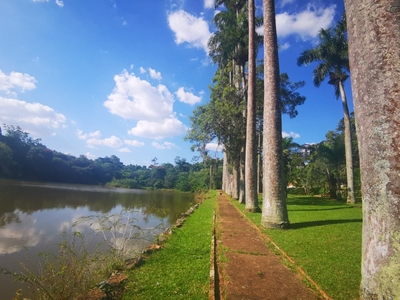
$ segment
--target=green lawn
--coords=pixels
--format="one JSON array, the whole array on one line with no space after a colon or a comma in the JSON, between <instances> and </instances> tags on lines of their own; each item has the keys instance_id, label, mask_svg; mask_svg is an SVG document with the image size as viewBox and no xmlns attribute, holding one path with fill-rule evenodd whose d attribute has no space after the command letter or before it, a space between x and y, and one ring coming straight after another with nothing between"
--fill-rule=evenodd
<instances>
[{"instance_id":1,"label":"green lawn","mask_svg":"<svg viewBox=\"0 0 400 300\"><path fill-rule=\"evenodd\" d=\"M290 224L290 228L286 230L263 230L269 237L293 259L297 265L304 269L309 276L329 295L336 300L342 299L344 300L359 299L359 286L361 279L361 250L362 216L361 204L352 205L323 198L290 195L287 202ZM260 226L261 213L245 213L256 225ZM244 212L244 205L240 205L236 200L232 202Z\"/></svg>"},{"instance_id":2,"label":"green lawn","mask_svg":"<svg viewBox=\"0 0 400 300\"><path fill-rule=\"evenodd\" d=\"M157 300L162 299L208 299L208 295L210 283L210 258L213 214L215 201L217 196L214 190L210 197L205 200L199 207L185 222L181 228L174 229L174 232L165 243L162 250L154 253L139 267L134 269L128 273L129 281L124 299L144 299L148 300L153 299Z\"/></svg>"}]
</instances>

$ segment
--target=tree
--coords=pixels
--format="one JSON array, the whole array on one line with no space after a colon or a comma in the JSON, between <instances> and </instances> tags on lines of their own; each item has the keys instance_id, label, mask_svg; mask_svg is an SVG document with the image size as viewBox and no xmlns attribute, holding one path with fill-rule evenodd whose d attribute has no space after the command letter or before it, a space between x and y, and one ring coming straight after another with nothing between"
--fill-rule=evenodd
<instances>
[{"instance_id":1,"label":"tree","mask_svg":"<svg viewBox=\"0 0 400 300\"><path fill-rule=\"evenodd\" d=\"M11 169L14 163L13 158L13 152L8 145L0 141L0 176L7 176L11 175Z\"/></svg>"},{"instance_id":2,"label":"tree","mask_svg":"<svg viewBox=\"0 0 400 300\"><path fill-rule=\"evenodd\" d=\"M256 137L256 71L255 26L255 15L254 0L248 0L249 22L249 47L248 70L248 94L247 105L246 136L245 159L245 196L246 210L251 211L255 211L259 210L258 203L256 158L257 154Z\"/></svg>"},{"instance_id":3,"label":"tree","mask_svg":"<svg viewBox=\"0 0 400 300\"><path fill-rule=\"evenodd\" d=\"M328 84L333 85L336 98L341 97L344 115L345 133L346 164L347 184L347 203L356 203L354 185L353 156L350 118L346 95L344 89L344 83L348 76L349 69L348 46L346 36L346 20L344 14L342 18L338 23L335 28L326 30L322 28L319 33L320 42L316 47L303 51L296 62L299 66L309 64L313 62L318 62L317 66L313 71L313 81L315 86L319 87L325 78L329 77Z\"/></svg>"},{"instance_id":4,"label":"tree","mask_svg":"<svg viewBox=\"0 0 400 300\"><path fill-rule=\"evenodd\" d=\"M279 67L275 15L275 6L273 0L263 0L264 8L264 90L269 91L264 93L264 125L263 148L264 159L263 162L263 199L262 218L261 222L264 227L271 228L284 228L288 226L289 222L286 204L285 182L284 178L282 144L282 135L281 112L279 98Z\"/></svg>"},{"instance_id":5,"label":"tree","mask_svg":"<svg viewBox=\"0 0 400 300\"><path fill-rule=\"evenodd\" d=\"M400 72L400 6L398 1L385 0L377 1L353 0L345 0L348 26L350 67L351 70L356 123L358 134L363 202L363 230L361 299L400 299L400 238L400 158L399 154L400 144L399 132L400 128L399 94Z\"/></svg>"}]
</instances>

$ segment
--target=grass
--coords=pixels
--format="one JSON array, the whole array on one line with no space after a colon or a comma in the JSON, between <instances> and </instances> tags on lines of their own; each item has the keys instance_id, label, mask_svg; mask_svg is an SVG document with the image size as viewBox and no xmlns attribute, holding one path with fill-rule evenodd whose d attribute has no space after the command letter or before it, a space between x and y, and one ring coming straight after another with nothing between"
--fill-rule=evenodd
<instances>
[{"instance_id":1,"label":"grass","mask_svg":"<svg viewBox=\"0 0 400 300\"><path fill-rule=\"evenodd\" d=\"M361 251L362 213L361 204L351 205L345 203L322 198L289 195L287 202L290 224L290 228L286 230L273 230L261 229L282 249L329 295L336 300L344 300L359 299L359 287L361 279ZM261 213L250 213L245 211L245 206L233 201L235 205L247 215L252 222L261 228Z\"/></svg>"},{"instance_id":2,"label":"grass","mask_svg":"<svg viewBox=\"0 0 400 300\"><path fill-rule=\"evenodd\" d=\"M212 219L215 201L217 196L214 190L190 217L185 222L183 227L175 229L173 234L164 242L162 250L151 254L144 262L141 266L132 270L128 273L129 282L126 288L126 293L122 299L208 299L208 295L210 282L210 258L212 227Z\"/></svg>"}]
</instances>

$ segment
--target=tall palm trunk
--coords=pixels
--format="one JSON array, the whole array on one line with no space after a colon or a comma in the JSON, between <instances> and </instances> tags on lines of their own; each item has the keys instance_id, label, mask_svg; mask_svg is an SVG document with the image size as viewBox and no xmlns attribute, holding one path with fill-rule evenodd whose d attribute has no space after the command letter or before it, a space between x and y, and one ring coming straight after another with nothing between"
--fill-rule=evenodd
<instances>
[{"instance_id":1,"label":"tall palm trunk","mask_svg":"<svg viewBox=\"0 0 400 300\"><path fill-rule=\"evenodd\" d=\"M264 155L263 166L263 199L262 218L261 222L264 227L271 228L284 228L288 226L289 222L286 203L284 180L282 144L282 137L281 112L279 102L279 68L275 16L274 0L263 0L264 8L264 112L264 127L263 150Z\"/></svg>"},{"instance_id":2,"label":"tall palm trunk","mask_svg":"<svg viewBox=\"0 0 400 300\"><path fill-rule=\"evenodd\" d=\"M362 278L361 287L361 299L400 299L400 182L399 178L400 170L400 84L400 1L386 0L375 1L359 0L345 0L348 26L350 67L355 109L355 117L358 133L363 204Z\"/></svg>"},{"instance_id":3,"label":"tall palm trunk","mask_svg":"<svg viewBox=\"0 0 400 300\"><path fill-rule=\"evenodd\" d=\"M256 81L255 42L255 17L254 0L248 0L249 14L249 48L248 71L248 89L247 110L246 131L245 172L246 210L250 211L254 211L258 210L258 205L256 171L257 171L256 160L256 103L255 99L256 89L255 91Z\"/></svg>"},{"instance_id":4,"label":"tall palm trunk","mask_svg":"<svg viewBox=\"0 0 400 300\"><path fill-rule=\"evenodd\" d=\"M342 81L338 82L341 97L344 115L344 132L346 165L347 185L347 203L355 204L356 202L354 186L354 171L352 142L351 127L349 111L347 101L346 95L344 90Z\"/></svg>"}]
</instances>

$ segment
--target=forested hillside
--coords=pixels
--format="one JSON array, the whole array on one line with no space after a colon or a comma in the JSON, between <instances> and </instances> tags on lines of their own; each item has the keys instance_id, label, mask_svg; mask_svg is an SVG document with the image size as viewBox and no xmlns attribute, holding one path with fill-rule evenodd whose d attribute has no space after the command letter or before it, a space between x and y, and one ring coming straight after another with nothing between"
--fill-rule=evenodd
<instances>
[{"instance_id":1,"label":"forested hillside","mask_svg":"<svg viewBox=\"0 0 400 300\"><path fill-rule=\"evenodd\" d=\"M4 125L4 132L0 132L0 177L13 179L57 182L68 183L112 185L133 188L156 188L177 189L183 191L197 191L212 188L220 188L222 175L222 165L218 159L207 158L202 162L187 162L185 158L176 157L174 163L159 163L155 157L150 166L130 165L124 165L116 155L92 160L83 155L77 157L52 150L43 145L39 139L33 139L19 127Z\"/></svg>"}]
</instances>

